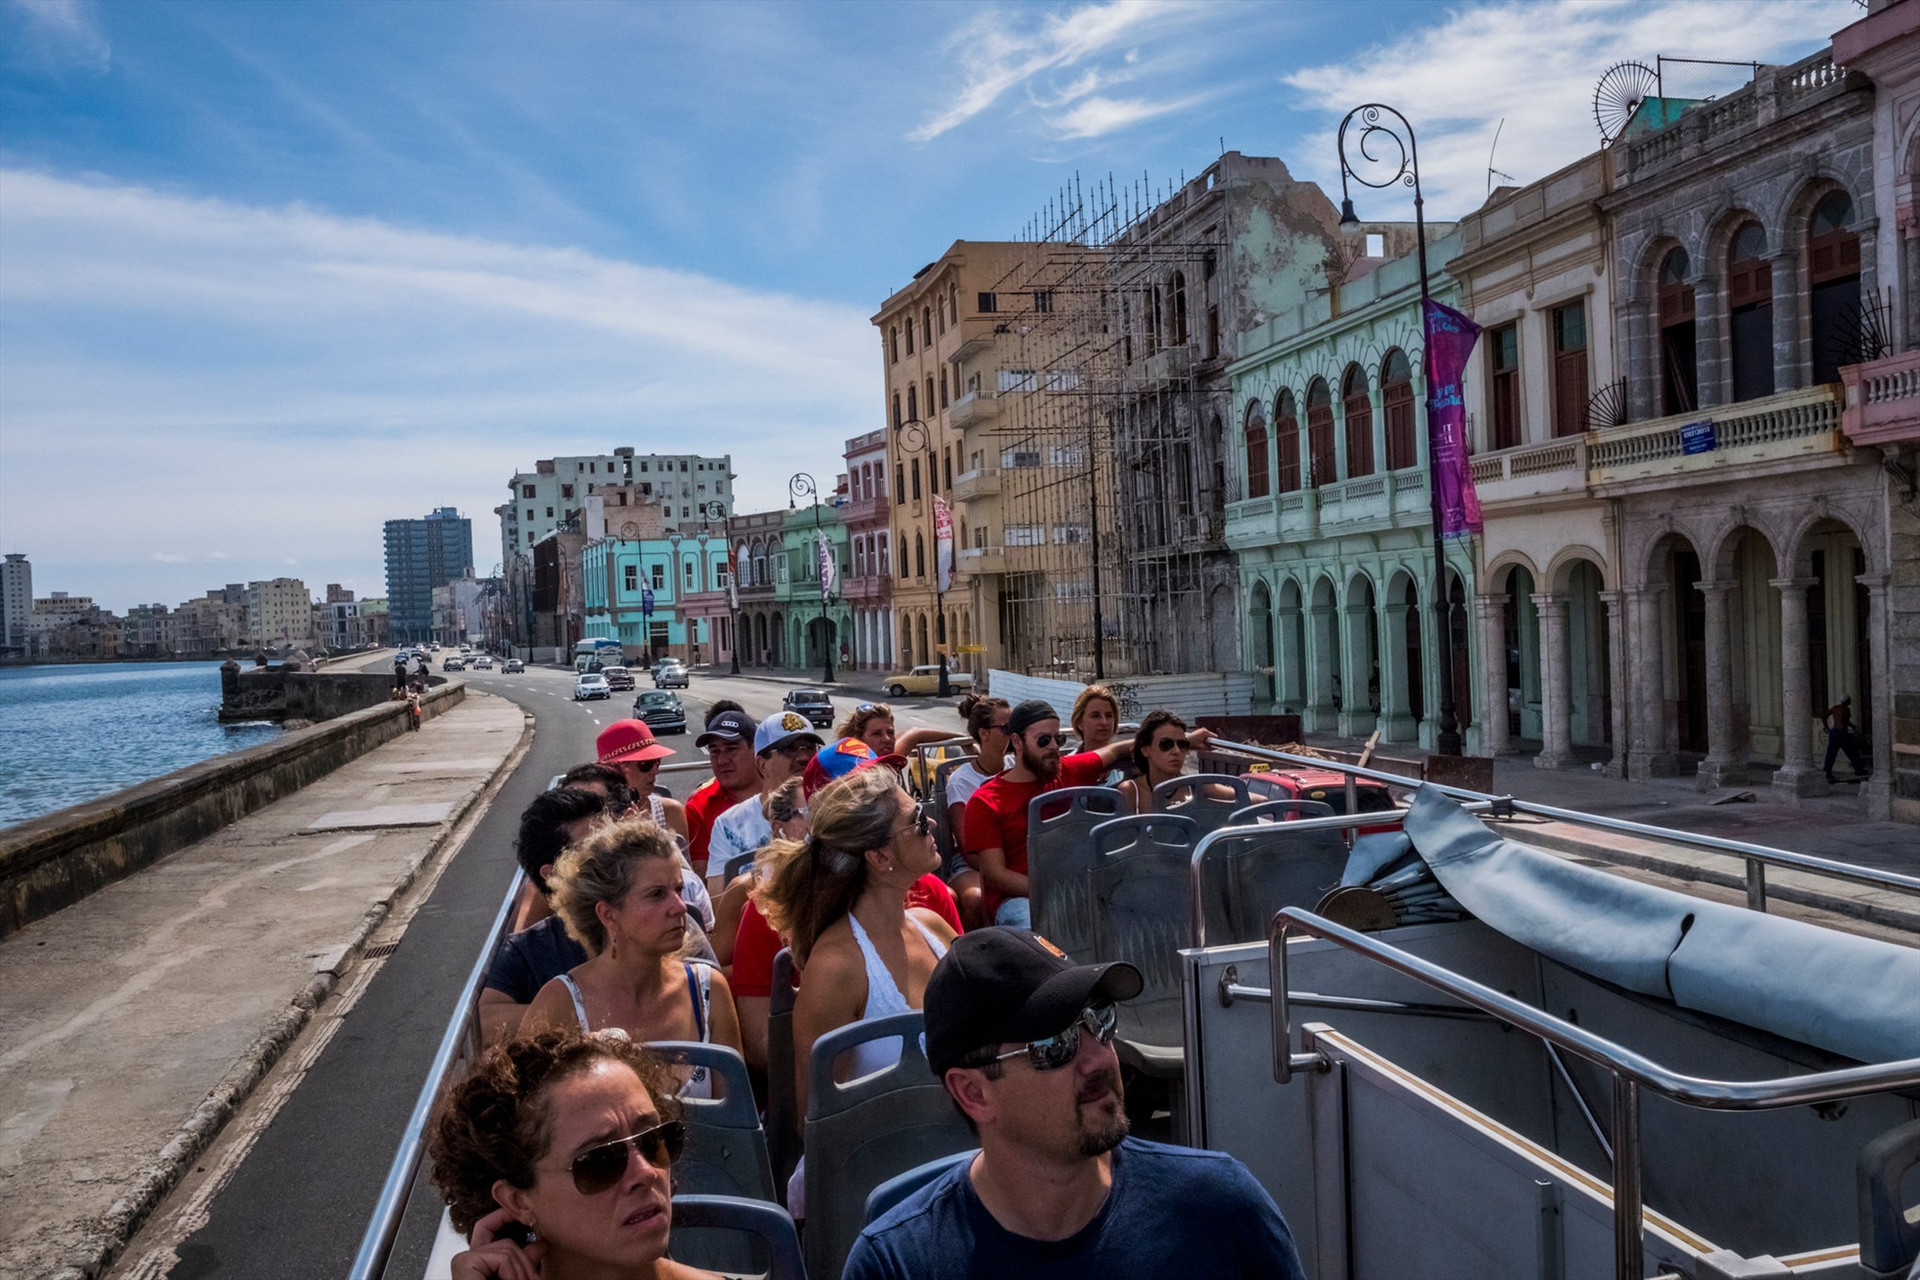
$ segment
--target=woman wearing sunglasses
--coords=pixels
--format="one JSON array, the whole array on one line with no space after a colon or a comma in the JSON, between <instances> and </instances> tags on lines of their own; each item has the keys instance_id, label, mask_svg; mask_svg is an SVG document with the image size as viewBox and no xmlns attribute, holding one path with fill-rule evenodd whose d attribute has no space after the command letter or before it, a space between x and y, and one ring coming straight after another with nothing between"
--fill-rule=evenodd
<instances>
[{"instance_id":1,"label":"woman wearing sunglasses","mask_svg":"<svg viewBox=\"0 0 1920 1280\"><path fill-rule=\"evenodd\" d=\"M861 703L850 713L837 730L839 737L856 739L869 746L877 757L894 754L909 755L920 745L950 739L953 735L941 729L923 727L909 730L904 734L897 734L893 709L887 703Z\"/></svg>"},{"instance_id":2,"label":"woman wearing sunglasses","mask_svg":"<svg viewBox=\"0 0 1920 1280\"><path fill-rule=\"evenodd\" d=\"M742 1051L738 1020L725 978L713 966L682 958L689 933L682 870L671 834L647 819L631 819L604 828L566 850L550 878L553 906L567 930L588 952L588 961L543 986L518 1029L522 1037L553 1028L586 1032L617 1027L637 1041L706 1041ZM695 1068L684 1089L690 1096L707 1097L711 1086L704 1068Z\"/></svg>"},{"instance_id":3,"label":"woman wearing sunglasses","mask_svg":"<svg viewBox=\"0 0 1920 1280\"><path fill-rule=\"evenodd\" d=\"M954 850L965 850L964 817L968 801L983 783L1007 769L1011 707L1007 700L972 693L960 705L973 745L973 758L949 774L944 799L947 806ZM983 887L976 860L963 854L948 880L968 928L984 926Z\"/></svg>"},{"instance_id":4,"label":"woman wearing sunglasses","mask_svg":"<svg viewBox=\"0 0 1920 1280\"><path fill-rule=\"evenodd\" d=\"M905 905L916 881L942 864L929 819L886 767L865 767L819 789L809 801L810 834L802 841L776 840L760 854L755 901L773 929L783 936L804 973L794 1010L793 1034L798 1114L806 1114L814 1042L838 1027L919 1009L932 969L956 936L949 924L934 912ZM898 1058L885 1041L861 1045L840 1078L853 1079L883 1069ZM796 1198L805 1179L798 1171L789 1184L789 1206L796 1218L805 1212Z\"/></svg>"},{"instance_id":5,"label":"woman wearing sunglasses","mask_svg":"<svg viewBox=\"0 0 1920 1280\"><path fill-rule=\"evenodd\" d=\"M1135 776L1119 783L1119 789L1129 798L1134 813L1148 813L1156 808L1153 798L1154 787L1182 775L1194 746L1185 723L1169 711L1161 710L1147 714L1134 737L1132 754ZM1232 798L1233 791L1213 783L1205 791L1212 798Z\"/></svg>"},{"instance_id":6,"label":"woman wearing sunglasses","mask_svg":"<svg viewBox=\"0 0 1920 1280\"><path fill-rule=\"evenodd\" d=\"M634 1280L695 1280L713 1275L665 1259L671 1223L670 1165L684 1146L671 1071L654 1055L619 1036L550 1031L488 1050L465 1078L447 1086L429 1134L434 1183L447 1199L452 1225L470 1239L471 1248L451 1261L454 1280L557 1280L614 1274Z\"/></svg>"}]
</instances>

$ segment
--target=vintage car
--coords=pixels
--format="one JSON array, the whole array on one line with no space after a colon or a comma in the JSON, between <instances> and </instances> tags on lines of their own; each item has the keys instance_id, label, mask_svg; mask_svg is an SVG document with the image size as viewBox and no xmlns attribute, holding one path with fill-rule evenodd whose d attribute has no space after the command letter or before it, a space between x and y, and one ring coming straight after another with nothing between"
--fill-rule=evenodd
<instances>
[{"instance_id":1,"label":"vintage car","mask_svg":"<svg viewBox=\"0 0 1920 1280\"><path fill-rule=\"evenodd\" d=\"M882 684L889 696L898 697L910 694L937 695L939 686L939 669L936 663L913 667L909 672L887 676ZM955 691L972 688L973 678L971 673L949 669L948 682L950 689Z\"/></svg>"}]
</instances>

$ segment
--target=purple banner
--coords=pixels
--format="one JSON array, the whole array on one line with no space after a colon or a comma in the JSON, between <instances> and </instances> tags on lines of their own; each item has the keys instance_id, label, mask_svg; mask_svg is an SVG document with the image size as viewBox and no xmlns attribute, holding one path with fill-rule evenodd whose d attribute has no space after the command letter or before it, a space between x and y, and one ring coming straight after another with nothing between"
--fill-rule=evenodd
<instances>
[{"instance_id":1,"label":"purple banner","mask_svg":"<svg viewBox=\"0 0 1920 1280\"><path fill-rule=\"evenodd\" d=\"M1429 448L1431 483L1436 486L1439 531L1443 537L1460 537L1482 531L1481 512L1468 458L1462 375L1481 329L1467 315L1427 298L1424 314L1426 372L1429 398Z\"/></svg>"}]
</instances>

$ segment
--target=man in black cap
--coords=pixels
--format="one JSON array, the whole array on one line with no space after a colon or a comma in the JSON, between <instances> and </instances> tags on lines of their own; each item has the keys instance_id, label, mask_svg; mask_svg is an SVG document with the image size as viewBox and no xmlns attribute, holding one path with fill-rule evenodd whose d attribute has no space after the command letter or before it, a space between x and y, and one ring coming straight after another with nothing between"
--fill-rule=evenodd
<instances>
[{"instance_id":1,"label":"man in black cap","mask_svg":"<svg viewBox=\"0 0 1920 1280\"><path fill-rule=\"evenodd\" d=\"M981 1151L865 1228L849 1256L844 1280L961 1280L966 1277L1186 1276L1305 1280L1290 1232L1273 1200L1232 1156L1129 1138L1114 1033L1113 1004L1138 995L1143 978L1130 963L1075 966L1045 939L1022 930L988 927L960 936L934 970L924 997L927 1056L953 1100L979 1136Z\"/></svg>"},{"instance_id":2,"label":"man in black cap","mask_svg":"<svg viewBox=\"0 0 1920 1280\"><path fill-rule=\"evenodd\" d=\"M729 701L708 713L704 731L696 740L696 749L706 750L713 777L694 792L685 803L689 833L689 857L696 871L704 875L708 874L709 844L713 823L724 811L759 793L760 779L752 743L757 726L738 705Z\"/></svg>"}]
</instances>

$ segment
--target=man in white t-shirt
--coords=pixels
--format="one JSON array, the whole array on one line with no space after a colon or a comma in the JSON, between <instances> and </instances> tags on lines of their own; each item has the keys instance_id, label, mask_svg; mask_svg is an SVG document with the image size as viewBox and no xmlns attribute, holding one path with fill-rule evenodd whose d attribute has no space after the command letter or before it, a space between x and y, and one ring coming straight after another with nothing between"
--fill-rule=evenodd
<instances>
[{"instance_id":1,"label":"man in white t-shirt","mask_svg":"<svg viewBox=\"0 0 1920 1280\"><path fill-rule=\"evenodd\" d=\"M760 791L729 808L714 820L709 840L708 883L715 893L722 892L729 878L743 868L729 866L735 861L767 845L773 832L763 810L763 799L789 778L800 776L824 742L799 712L788 710L774 713L761 722L755 733L754 747L760 778Z\"/></svg>"}]
</instances>

